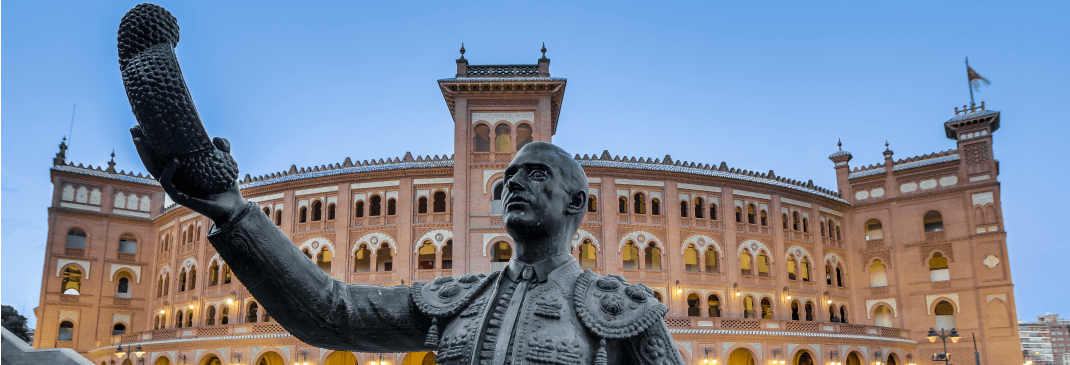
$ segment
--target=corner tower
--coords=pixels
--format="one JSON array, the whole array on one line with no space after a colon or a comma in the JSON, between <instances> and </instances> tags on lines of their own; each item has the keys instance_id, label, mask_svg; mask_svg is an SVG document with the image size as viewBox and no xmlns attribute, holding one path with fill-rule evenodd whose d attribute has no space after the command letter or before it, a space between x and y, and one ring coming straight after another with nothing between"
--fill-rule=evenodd
<instances>
[{"instance_id":1,"label":"corner tower","mask_svg":"<svg viewBox=\"0 0 1070 365\"><path fill-rule=\"evenodd\" d=\"M458 272L491 272L492 266L488 258L493 252L488 245L499 240L513 244L506 233L501 217L500 190L495 189L506 167L518 150L528 143L536 141L550 142L556 131L567 79L551 77L549 71L550 59L545 57L546 47L541 48L543 55L535 64L507 65L471 65L464 57L465 50L462 44L455 77L437 80L455 124L454 179L453 230L457 244L453 256L465 257L465 267L453 267Z\"/></svg>"}]
</instances>

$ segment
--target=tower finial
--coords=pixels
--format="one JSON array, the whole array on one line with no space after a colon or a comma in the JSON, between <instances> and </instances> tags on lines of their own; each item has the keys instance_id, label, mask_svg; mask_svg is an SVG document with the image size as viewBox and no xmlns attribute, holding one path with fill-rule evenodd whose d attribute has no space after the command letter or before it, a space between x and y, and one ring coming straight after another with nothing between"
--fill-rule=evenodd
<instances>
[{"instance_id":1,"label":"tower finial","mask_svg":"<svg viewBox=\"0 0 1070 365\"><path fill-rule=\"evenodd\" d=\"M115 153L114 148L110 155L111 157L111 161L115 162L114 161Z\"/></svg>"},{"instance_id":2,"label":"tower finial","mask_svg":"<svg viewBox=\"0 0 1070 365\"><path fill-rule=\"evenodd\" d=\"M886 146L886 150L890 149L889 148L889 144L887 139L885 145Z\"/></svg>"},{"instance_id":3,"label":"tower finial","mask_svg":"<svg viewBox=\"0 0 1070 365\"><path fill-rule=\"evenodd\" d=\"M842 151L842 139L838 139L838 141L837 145L839 150Z\"/></svg>"},{"instance_id":4,"label":"tower finial","mask_svg":"<svg viewBox=\"0 0 1070 365\"><path fill-rule=\"evenodd\" d=\"M545 54L547 50L545 46L545 41L544 43L543 41L541 50L542 56L542 58L546 58L545 55Z\"/></svg>"},{"instance_id":5,"label":"tower finial","mask_svg":"<svg viewBox=\"0 0 1070 365\"><path fill-rule=\"evenodd\" d=\"M465 50L463 41L461 47L459 51L461 55L461 59L464 59Z\"/></svg>"},{"instance_id":6,"label":"tower finial","mask_svg":"<svg viewBox=\"0 0 1070 365\"><path fill-rule=\"evenodd\" d=\"M116 173L115 166L116 164L114 160L115 155L114 148L113 150L110 155L111 155L111 160L107 163L108 165L108 169L107 167L106 172L111 173Z\"/></svg>"},{"instance_id":7,"label":"tower finial","mask_svg":"<svg viewBox=\"0 0 1070 365\"><path fill-rule=\"evenodd\" d=\"M890 159L892 155L893 157L893 152L894 151L890 150L888 141L886 140L885 144L886 148L886 149L883 153L884 156L888 159Z\"/></svg>"}]
</instances>

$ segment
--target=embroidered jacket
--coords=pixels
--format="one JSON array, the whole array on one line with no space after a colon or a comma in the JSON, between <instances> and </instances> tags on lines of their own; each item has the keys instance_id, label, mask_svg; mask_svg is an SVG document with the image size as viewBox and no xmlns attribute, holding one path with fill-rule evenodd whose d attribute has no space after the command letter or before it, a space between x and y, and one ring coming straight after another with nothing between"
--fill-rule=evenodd
<instances>
[{"instance_id":1,"label":"embroidered jacket","mask_svg":"<svg viewBox=\"0 0 1070 365\"><path fill-rule=\"evenodd\" d=\"M328 349L369 352L437 351L438 364L480 365L479 341L489 335L487 322L500 294L499 287L510 282L499 270L489 275L466 274L458 278L443 276L430 283L388 287L344 283L329 276L303 254L252 202L238 218L224 227L212 227L208 237L238 278L258 301L286 330L305 343ZM499 341L511 341L506 361L511 364L684 364L663 320L667 308L653 297L653 291L642 284L631 285L615 274L605 277L584 270L573 260L554 268L542 282L527 288L512 334L501 334Z\"/></svg>"}]
</instances>

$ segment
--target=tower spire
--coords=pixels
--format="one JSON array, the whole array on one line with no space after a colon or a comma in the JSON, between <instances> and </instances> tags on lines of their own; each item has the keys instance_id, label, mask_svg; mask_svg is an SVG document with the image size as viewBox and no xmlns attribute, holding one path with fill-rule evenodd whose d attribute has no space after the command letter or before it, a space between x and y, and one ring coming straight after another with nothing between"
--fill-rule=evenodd
<instances>
[{"instance_id":1,"label":"tower spire","mask_svg":"<svg viewBox=\"0 0 1070 365\"><path fill-rule=\"evenodd\" d=\"M542 45L541 51L542 55L542 59L546 59L545 54L547 50L545 46L545 42L543 42Z\"/></svg>"},{"instance_id":2,"label":"tower spire","mask_svg":"<svg viewBox=\"0 0 1070 365\"><path fill-rule=\"evenodd\" d=\"M465 50L463 41L461 47L459 51L461 55L460 59L464 60L464 55L466 51Z\"/></svg>"}]
</instances>

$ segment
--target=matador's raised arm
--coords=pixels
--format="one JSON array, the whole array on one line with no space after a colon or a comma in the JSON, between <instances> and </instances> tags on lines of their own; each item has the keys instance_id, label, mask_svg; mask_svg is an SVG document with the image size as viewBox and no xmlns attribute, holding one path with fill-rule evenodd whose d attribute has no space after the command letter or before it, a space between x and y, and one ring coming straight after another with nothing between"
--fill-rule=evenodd
<instances>
[{"instance_id":1,"label":"matador's raised arm","mask_svg":"<svg viewBox=\"0 0 1070 365\"><path fill-rule=\"evenodd\" d=\"M130 10L121 21L118 39L119 61L128 98L139 125L131 129L135 145L149 173L158 179L166 192L174 201L208 217L214 222L209 239L240 280L261 305L287 330L303 342L319 347L350 351L397 352L435 350L424 345L426 331L431 325L431 319L419 313L406 286L386 287L346 284L329 276L304 256L284 234L261 214L255 204L244 201L237 186L238 168L231 155L229 142L221 138L209 139L190 96L173 50L179 39L177 20L164 8L150 4L141 4Z\"/></svg>"}]
</instances>

